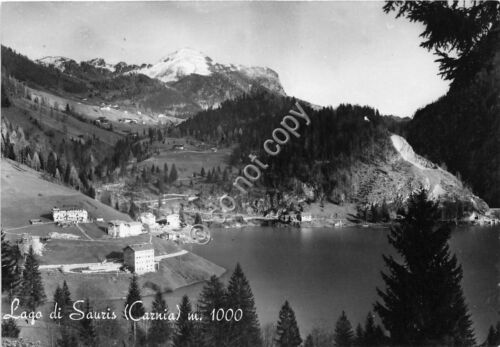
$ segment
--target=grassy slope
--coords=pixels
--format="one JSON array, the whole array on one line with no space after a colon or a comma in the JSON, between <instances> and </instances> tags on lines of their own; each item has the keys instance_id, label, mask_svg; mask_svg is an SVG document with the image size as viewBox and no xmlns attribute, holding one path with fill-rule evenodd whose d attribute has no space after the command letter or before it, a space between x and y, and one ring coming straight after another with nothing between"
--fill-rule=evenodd
<instances>
[{"instance_id":1,"label":"grassy slope","mask_svg":"<svg viewBox=\"0 0 500 347\"><path fill-rule=\"evenodd\" d=\"M194 173L199 174L203 166L207 174L209 169L216 168L218 165L222 170L228 165L231 149L227 148L220 148L217 152L213 152L209 149L201 149L191 145L183 138L168 138L164 144L155 144L159 147L160 153L140 163L139 167L145 166L149 167L153 164L163 169L164 163L168 163L169 171L174 163L178 173L179 180L184 180L191 179ZM184 144L184 150L172 150L173 144Z\"/></svg>"},{"instance_id":2,"label":"grassy slope","mask_svg":"<svg viewBox=\"0 0 500 347\"><path fill-rule=\"evenodd\" d=\"M68 187L47 181L43 179L41 173L7 159L2 159L1 164L1 212L2 226L5 228L11 228L29 225L29 219L37 218L41 218L47 221L51 221L51 210L54 206L69 205L79 205L88 210L90 214L96 217L102 217L106 220L115 219L130 220L129 216L119 212L110 207ZM64 232L59 228L54 231Z\"/></svg>"},{"instance_id":3,"label":"grassy slope","mask_svg":"<svg viewBox=\"0 0 500 347\"><path fill-rule=\"evenodd\" d=\"M116 141L123 137L123 136L81 121L73 117L67 115L60 111L53 111L52 117L49 108L44 107L42 113L30 109L30 102L25 99L12 100L16 105L8 108L2 108L2 116L6 117L12 124L21 126L24 129L32 128L37 129L34 124L29 120L30 116L38 120L43 126L45 130L53 130L57 138L64 137L77 139L81 134L87 138L94 136L110 146L114 145ZM67 130L66 135L64 131L65 127ZM63 117L67 120L62 121Z\"/></svg>"},{"instance_id":4,"label":"grassy slope","mask_svg":"<svg viewBox=\"0 0 500 347\"><path fill-rule=\"evenodd\" d=\"M131 220L128 216L121 213L72 189L44 180L39 173L26 167L10 160L2 159L1 164L1 221L4 228L24 226L29 224L29 219L46 216L54 205L67 204L79 204L89 210L92 214L102 216L107 220L112 219ZM123 239L91 242L87 241L52 240L46 245L45 254L39 259L41 264L54 264L92 262L101 261L112 252L120 252L126 244L149 241L149 236L144 235ZM161 261L160 271L143 276L139 279L143 285L147 282L153 283L165 290L172 290L198 281L207 280L210 276L223 274L226 270L192 253L177 258L165 259ZM99 284L98 287L105 291L105 298L120 298L126 295L131 275L125 273L115 274L86 275L80 274L64 274L56 270L43 272L45 290L50 297L59 283L66 279L73 293L88 286L90 282ZM38 225L23 229L19 229L11 232L17 233L29 232L35 234L39 231L44 234L49 231L70 232L69 228L65 229L58 228L54 225ZM153 238L156 254L171 253L180 250L177 246L169 241ZM144 289L144 295L154 294L152 290ZM17 236L10 234L8 238L17 238Z\"/></svg>"}]
</instances>

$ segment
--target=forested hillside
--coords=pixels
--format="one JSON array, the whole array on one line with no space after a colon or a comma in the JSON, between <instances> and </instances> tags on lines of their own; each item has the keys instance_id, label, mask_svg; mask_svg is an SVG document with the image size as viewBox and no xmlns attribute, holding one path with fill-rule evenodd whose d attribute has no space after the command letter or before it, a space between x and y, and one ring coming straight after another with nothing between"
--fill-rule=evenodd
<instances>
[{"instance_id":1,"label":"forested hillside","mask_svg":"<svg viewBox=\"0 0 500 347\"><path fill-rule=\"evenodd\" d=\"M98 58L78 63L73 59L62 57L47 57L34 61L8 47L2 46L2 71L4 76L10 76L36 89L44 89L56 94L84 99L88 103L96 105L111 102L125 106L178 117L185 118L209 107L216 106L225 100L240 96L255 88L262 88L274 93L285 95L277 74L271 69L260 67L227 66L213 62L209 57L199 56L199 52L188 53L184 50L169 55L166 59L155 64L129 65L123 62L114 65L108 64L102 59ZM208 74L184 73L182 66L191 66L192 53L196 61L199 57L207 62Z\"/></svg>"},{"instance_id":2,"label":"forested hillside","mask_svg":"<svg viewBox=\"0 0 500 347\"><path fill-rule=\"evenodd\" d=\"M456 3L437 2L421 3L405 3L391 2L385 5L386 12L396 11L397 16L404 16L413 21L423 23L425 28L421 35L423 41L421 46L434 52L439 58L441 75L446 79L451 80L450 90L445 96L417 111L412 119L402 132L417 152L427 157L434 162L446 164L448 170L458 176L489 204L494 207L500 206L500 4L496 1L484 1L467 6ZM445 16L450 19L445 22L439 19Z\"/></svg>"},{"instance_id":3,"label":"forested hillside","mask_svg":"<svg viewBox=\"0 0 500 347\"><path fill-rule=\"evenodd\" d=\"M294 98L281 97L263 92L259 92L223 103L219 109L203 111L179 126L182 135L195 137L208 142L235 146L230 163L240 168L250 163L249 154L256 154L261 162L269 165L258 183L269 189L274 188L300 196L309 190L313 192L312 199L340 204L350 202L362 207L391 205L390 209L395 210L402 205L411 192L421 187L428 189L445 204L451 202L455 211L467 209L483 210L487 208L483 202L462 186L461 182L445 171L415 154L402 138L393 139L384 119L374 108L349 105L341 105L336 108L313 109L302 102L302 106L310 118L311 124L307 127L304 120L300 120L299 138L290 134L290 139L276 156L267 155L263 147L264 142L272 137L273 130L278 128L284 116L292 109L296 109Z\"/></svg>"},{"instance_id":4,"label":"forested hillside","mask_svg":"<svg viewBox=\"0 0 500 347\"><path fill-rule=\"evenodd\" d=\"M408 127L408 140L417 151L425 155L431 160L445 163L450 171L461 175L464 181L470 184L478 194L493 206L500 206L500 29L481 47L484 51L481 55L484 59L482 66L470 83L460 82L453 85L447 95L417 112Z\"/></svg>"}]
</instances>

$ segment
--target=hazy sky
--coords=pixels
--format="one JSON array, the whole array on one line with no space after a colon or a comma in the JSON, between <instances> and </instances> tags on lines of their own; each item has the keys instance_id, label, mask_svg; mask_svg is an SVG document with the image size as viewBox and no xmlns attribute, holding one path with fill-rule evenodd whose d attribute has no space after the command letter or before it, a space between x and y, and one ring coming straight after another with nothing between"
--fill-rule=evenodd
<instances>
[{"instance_id":1,"label":"hazy sky","mask_svg":"<svg viewBox=\"0 0 500 347\"><path fill-rule=\"evenodd\" d=\"M65 2L25 3L2 3L1 10L2 43L34 59L50 55L62 55L79 61L100 57L111 63L122 61L129 63L153 63L177 49L188 47L200 50L218 62L271 67L278 73L286 93L320 105L337 105L342 102L365 104L378 108L382 113L409 117L419 108L435 100L446 92L448 85L437 76L438 66L433 55L419 47L421 26L382 12L382 2L212 2Z\"/></svg>"}]
</instances>

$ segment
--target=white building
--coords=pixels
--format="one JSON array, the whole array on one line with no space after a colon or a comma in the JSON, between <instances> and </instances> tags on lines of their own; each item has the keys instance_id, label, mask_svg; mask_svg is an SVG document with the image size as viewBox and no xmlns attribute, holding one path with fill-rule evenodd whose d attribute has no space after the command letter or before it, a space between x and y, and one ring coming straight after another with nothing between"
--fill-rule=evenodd
<instances>
[{"instance_id":1,"label":"white building","mask_svg":"<svg viewBox=\"0 0 500 347\"><path fill-rule=\"evenodd\" d=\"M301 221L304 222L311 222L312 220L312 215L310 214L302 214L301 217Z\"/></svg>"},{"instance_id":2,"label":"white building","mask_svg":"<svg viewBox=\"0 0 500 347\"><path fill-rule=\"evenodd\" d=\"M171 228L176 229L181 227L181 223L179 214L171 214L166 217L167 223L167 225Z\"/></svg>"},{"instance_id":3,"label":"white building","mask_svg":"<svg viewBox=\"0 0 500 347\"><path fill-rule=\"evenodd\" d=\"M135 236L141 234L143 229L141 222L129 222L117 220L113 220L108 223L107 232L110 236L117 238L132 236Z\"/></svg>"},{"instance_id":4,"label":"white building","mask_svg":"<svg viewBox=\"0 0 500 347\"><path fill-rule=\"evenodd\" d=\"M139 218L141 223L145 224L149 226L154 226L156 223L156 217L150 212L144 212L143 214L142 212Z\"/></svg>"},{"instance_id":5,"label":"white building","mask_svg":"<svg viewBox=\"0 0 500 347\"><path fill-rule=\"evenodd\" d=\"M152 244L148 243L138 244L130 245L124 248L123 252L124 256L124 265L129 267L137 274L143 274L149 272L154 272L155 270L154 248Z\"/></svg>"},{"instance_id":6,"label":"white building","mask_svg":"<svg viewBox=\"0 0 500 347\"><path fill-rule=\"evenodd\" d=\"M88 220L88 212L82 208L76 207L70 206L72 207L66 207L58 208L56 207L52 209L53 218L54 222L65 222L82 223L86 223Z\"/></svg>"}]
</instances>

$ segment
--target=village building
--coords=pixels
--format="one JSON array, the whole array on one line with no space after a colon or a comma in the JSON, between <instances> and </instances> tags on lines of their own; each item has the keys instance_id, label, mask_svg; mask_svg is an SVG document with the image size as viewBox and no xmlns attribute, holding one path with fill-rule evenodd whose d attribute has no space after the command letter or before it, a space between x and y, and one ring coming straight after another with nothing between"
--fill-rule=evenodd
<instances>
[{"instance_id":1,"label":"village building","mask_svg":"<svg viewBox=\"0 0 500 347\"><path fill-rule=\"evenodd\" d=\"M156 230L158 228L158 224L156 223L156 219L155 215L150 212L145 212L141 214L139 218L140 221L148 232L152 232Z\"/></svg>"},{"instance_id":2,"label":"village building","mask_svg":"<svg viewBox=\"0 0 500 347\"><path fill-rule=\"evenodd\" d=\"M123 249L124 259L124 265L129 267L133 271L137 274L143 274L149 272L155 272L154 246L150 243L146 243L142 244L137 244L129 245Z\"/></svg>"},{"instance_id":3,"label":"village building","mask_svg":"<svg viewBox=\"0 0 500 347\"><path fill-rule=\"evenodd\" d=\"M175 150L184 150L184 145L182 144L176 144L171 147Z\"/></svg>"},{"instance_id":4,"label":"village building","mask_svg":"<svg viewBox=\"0 0 500 347\"><path fill-rule=\"evenodd\" d=\"M124 237L135 236L141 234L143 229L141 222L129 222L117 220L113 220L108 222L107 232L111 237L118 238Z\"/></svg>"},{"instance_id":5,"label":"village building","mask_svg":"<svg viewBox=\"0 0 500 347\"><path fill-rule=\"evenodd\" d=\"M152 226L156 224L156 218L154 214L150 212L145 212L140 214L139 221L140 219L141 223L151 226Z\"/></svg>"},{"instance_id":6,"label":"village building","mask_svg":"<svg viewBox=\"0 0 500 347\"><path fill-rule=\"evenodd\" d=\"M161 220L158 220L158 224L169 228L170 229L177 229L181 227L181 222L179 214L171 214L167 216L165 216L167 217Z\"/></svg>"},{"instance_id":7,"label":"village building","mask_svg":"<svg viewBox=\"0 0 500 347\"><path fill-rule=\"evenodd\" d=\"M304 222L312 222L312 215L310 214L302 214L301 217L301 221Z\"/></svg>"},{"instance_id":8,"label":"village building","mask_svg":"<svg viewBox=\"0 0 500 347\"><path fill-rule=\"evenodd\" d=\"M88 212L80 207L72 206L68 206L60 208L55 207L52 209L52 213L54 222L65 223L86 223L88 220Z\"/></svg>"}]
</instances>

